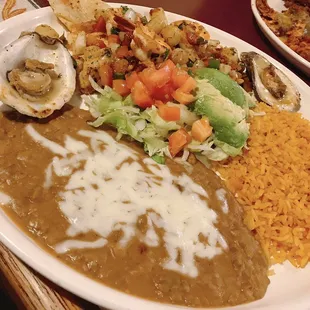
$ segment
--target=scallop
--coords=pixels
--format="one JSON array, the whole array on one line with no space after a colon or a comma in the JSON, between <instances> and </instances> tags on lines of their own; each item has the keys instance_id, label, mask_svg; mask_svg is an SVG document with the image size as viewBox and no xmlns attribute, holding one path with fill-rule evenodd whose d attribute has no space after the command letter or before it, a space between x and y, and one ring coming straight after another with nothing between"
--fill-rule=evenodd
<instances>
[{"instance_id":1,"label":"scallop","mask_svg":"<svg viewBox=\"0 0 310 310\"><path fill-rule=\"evenodd\" d=\"M258 98L260 100L272 106L276 106L280 109L294 112L300 110L300 95L294 84L291 81L283 72L272 64L264 57L254 52L241 53L241 60L245 63L249 76L252 81L255 94Z\"/></svg>"},{"instance_id":2,"label":"scallop","mask_svg":"<svg viewBox=\"0 0 310 310\"><path fill-rule=\"evenodd\" d=\"M65 48L54 29L46 25L39 25L33 33L23 33L20 38L7 46L0 52L0 101L9 106L12 107L22 114L38 118L44 118L49 116L56 110L61 109L65 103L69 101L73 95L76 87L76 74L73 61L69 51Z\"/></svg>"}]
</instances>

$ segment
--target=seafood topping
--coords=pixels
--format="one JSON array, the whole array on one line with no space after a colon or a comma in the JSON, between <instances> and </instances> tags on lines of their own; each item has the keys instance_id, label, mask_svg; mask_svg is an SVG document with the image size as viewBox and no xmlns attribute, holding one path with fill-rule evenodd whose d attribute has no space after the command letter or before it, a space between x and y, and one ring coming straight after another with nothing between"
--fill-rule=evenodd
<instances>
[{"instance_id":1,"label":"seafood topping","mask_svg":"<svg viewBox=\"0 0 310 310\"><path fill-rule=\"evenodd\" d=\"M53 28L48 25L43 24L38 26L35 29L35 33L37 33L41 38L41 40L48 44L52 45L56 43L54 42L57 40L59 40L59 35Z\"/></svg>"},{"instance_id":2,"label":"seafood topping","mask_svg":"<svg viewBox=\"0 0 310 310\"><path fill-rule=\"evenodd\" d=\"M297 111L300 107L300 94L288 77L280 70L269 62L266 58L254 52L246 52L241 54L241 60L245 63L248 75L252 81L255 94L258 99L270 105L274 105L283 110L292 111Z\"/></svg>"},{"instance_id":3,"label":"seafood topping","mask_svg":"<svg viewBox=\"0 0 310 310\"><path fill-rule=\"evenodd\" d=\"M76 82L76 74L71 56L69 52L63 44L57 32L49 26L45 25L38 25L34 32L28 32L22 33L18 39L7 46L1 51L0 56L1 67L0 70L0 100L5 104L15 109L23 114L39 118L43 118L47 117L60 108L70 100L75 90Z\"/></svg>"},{"instance_id":4,"label":"seafood topping","mask_svg":"<svg viewBox=\"0 0 310 310\"><path fill-rule=\"evenodd\" d=\"M283 98L287 89L287 86L283 83L281 79L277 74L275 70L275 67L271 66L268 66L261 71L260 77L263 84L274 97L278 99Z\"/></svg>"},{"instance_id":5,"label":"seafood topping","mask_svg":"<svg viewBox=\"0 0 310 310\"><path fill-rule=\"evenodd\" d=\"M19 69L19 68L14 69L8 73L8 79L11 85L17 90L21 97L28 100L33 101L39 101L42 99L40 97L47 94L51 90L52 86L52 79L58 77L54 70L53 72L54 66L53 64L41 62L37 60L27 59L26 60L23 68Z\"/></svg>"}]
</instances>

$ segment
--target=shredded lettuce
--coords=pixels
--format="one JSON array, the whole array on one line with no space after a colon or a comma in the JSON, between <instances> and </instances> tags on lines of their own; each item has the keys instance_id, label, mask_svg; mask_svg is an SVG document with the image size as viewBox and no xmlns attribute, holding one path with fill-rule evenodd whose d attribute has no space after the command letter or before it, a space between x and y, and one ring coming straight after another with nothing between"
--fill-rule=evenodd
<instances>
[{"instance_id":1,"label":"shredded lettuce","mask_svg":"<svg viewBox=\"0 0 310 310\"><path fill-rule=\"evenodd\" d=\"M142 143L142 139L138 136L138 131L133 121L127 113L123 111L114 111L112 112L107 114L103 116L98 118L93 122L89 123L91 125L95 127L98 127L104 124L108 124L113 125L116 129L117 127L118 132L122 134L127 134L136 140Z\"/></svg>"},{"instance_id":2,"label":"shredded lettuce","mask_svg":"<svg viewBox=\"0 0 310 310\"><path fill-rule=\"evenodd\" d=\"M146 138L142 141L144 141L144 150L151 156L155 155L156 154L162 156L164 155L164 152L168 145L168 143L159 138L154 137L152 138Z\"/></svg>"},{"instance_id":3,"label":"shredded lettuce","mask_svg":"<svg viewBox=\"0 0 310 310\"><path fill-rule=\"evenodd\" d=\"M165 164L165 157L163 156L155 155L154 154L151 158L156 162L159 164Z\"/></svg>"},{"instance_id":4,"label":"shredded lettuce","mask_svg":"<svg viewBox=\"0 0 310 310\"><path fill-rule=\"evenodd\" d=\"M167 105L172 107L175 106L179 108L180 108L180 120L176 122L178 125L182 126L187 125L192 126L192 125L195 121L199 119L199 118L194 112L190 111L186 105L181 104L177 104L170 102L168 102Z\"/></svg>"},{"instance_id":5,"label":"shredded lettuce","mask_svg":"<svg viewBox=\"0 0 310 310\"><path fill-rule=\"evenodd\" d=\"M124 99L115 92L109 86L102 89L96 84L97 91L101 90L99 95L83 96L85 102L88 106L92 115L97 118L95 121L88 123L96 128L104 124L110 124L118 130L118 134L117 138L120 139L122 135L128 135L135 140L144 144L144 149L150 156L155 158L157 162L163 160L158 158L169 155L167 139L170 131L179 129L181 127L175 122L166 122L159 116L157 108L154 106L143 111L135 106L130 95Z\"/></svg>"},{"instance_id":6,"label":"shredded lettuce","mask_svg":"<svg viewBox=\"0 0 310 310\"><path fill-rule=\"evenodd\" d=\"M247 92L242 88L245 96L245 98L247 102L247 104L249 108L253 108L256 107L257 103L257 102L254 96L251 94ZM247 114L248 115L250 110L249 110Z\"/></svg>"},{"instance_id":7,"label":"shredded lettuce","mask_svg":"<svg viewBox=\"0 0 310 310\"><path fill-rule=\"evenodd\" d=\"M241 148L236 148L226 143L216 139L215 138L214 143L214 144L219 148L225 153L230 156L234 157L240 155L242 152L242 148L245 146L239 147Z\"/></svg>"},{"instance_id":8,"label":"shredded lettuce","mask_svg":"<svg viewBox=\"0 0 310 310\"><path fill-rule=\"evenodd\" d=\"M229 156L221 147L221 146L216 145L215 141L214 136L212 136L204 142L203 143L199 143L199 142L194 140L188 145L188 149L201 159L203 158L201 157L205 157L205 159L215 161L221 161L228 158Z\"/></svg>"},{"instance_id":9,"label":"shredded lettuce","mask_svg":"<svg viewBox=\"0 0 310 310\"><path fill-rule=\"evenodd\" d=\"M168 136L169 131L176 130L180 129L182 127L175 122L171 121L168 122L164 120L160 117L158 113L158 109L154 106L152 106L152 107L145 110L141 113L141 116L154 125L154 127L159 135L164 138Z\"/></svg>"}]
</instances>

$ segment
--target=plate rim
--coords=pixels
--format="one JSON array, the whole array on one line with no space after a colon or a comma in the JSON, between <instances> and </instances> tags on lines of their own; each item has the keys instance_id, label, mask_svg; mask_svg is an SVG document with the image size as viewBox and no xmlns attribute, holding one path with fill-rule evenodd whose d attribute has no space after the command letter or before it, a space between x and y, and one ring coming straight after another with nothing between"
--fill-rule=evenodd
<instances>
[{"instance_id":1,"label":"plate rim","mask_svg":"<svg viewBox=\"0 0 310 310\"><path fill-rule=\"evenodd\" d=\"M310 74L310 62L305 59L298 54L289 47L282 41L275 34L268 26L264 21L261 16L256 5L256 0L251 0L251 6L252 12L258 25L261 29L264 35L274 46L288 61L301 70L307 75L309 76ZM293 61L289 58L291 57L294 59Z\"/></svg>"},{"instance_id":2,"label":"plate rim","mask_svg":"<svg viewBox=\"0 0 310 310\"><path fill-rule=\"evenodd\" d=\"M7 230L11 230L18 235L12 239L21 239L25 241L30 248L42 255L43 261L38 262L29 254L30 250L25 251L12 240L10 236L2 233L0 224L0 241L22 260L31 267L56 284L77 295L93 303L110 309L123 310L127 310L132 309L129 302L132 302L135 310L145 310L146 307L148 310L183 309L195 309L192 308L155 302L131 295L122 292L107 286L89 278L63 263L47 252L33 241L30 237L21 230L6 216L4 212L0 212L0 223L7 224ZM299 87L306 90L309 86L296 75L279 62L250 44L222 30L199 21L197 21L210 29L246 45L254 50L259 51L262 55L271 60L277 66L294 78L295 81L298 81ZM75 279L83 280L83 283L90 286L100 286L102 295L108 296L110 294L114 296L114 299L109 296L109 298L102 298L93 295L89 296L88 292L78 286L78 280L76 283L68 279L64 279L64 276L55 275L48 265L43 264L51 262L57 265L56 269L60 269L71 276ZM23 14L22 19L31 18L33 19L55 15L50 7L46 7L31 11ZM3 24L7 28L12 27L17 19L21 19L21 15L0 23L0 37L3 30ZM151 8L145 6L141 6L122 3L108 3L112 6L128 5L133 8L138 8L145 10L150 10ZM305 296L299 299L301 306L306 306L309 302L309 298ZM180 18L185 18L189 20L196 21L196 20L174 13L166 11L167 14ZM240 305L233 309L241 309L247 305ZM250 303L254 306L260 300ZM120 304L120 299L125 299L123 300ZM226 309L232 309L227 307Z\"/></svg>"}]
</instances>

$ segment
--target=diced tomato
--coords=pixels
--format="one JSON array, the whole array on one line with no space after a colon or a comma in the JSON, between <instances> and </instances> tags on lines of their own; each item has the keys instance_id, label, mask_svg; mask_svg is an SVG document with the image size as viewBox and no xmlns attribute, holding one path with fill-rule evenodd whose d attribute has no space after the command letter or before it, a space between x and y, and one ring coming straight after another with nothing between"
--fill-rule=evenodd
<instances>
[{"instance_id":1,"label":"diced tomato","mask_svg":"<svg viewBox=\"0 0 310 310\"><path fill-rule=\"evenodd\" d=\"M176 68L175 64L169 59L167 60L161 64L158 68L160 69L166 67L168 67L171 72Z\"/></svg>"},{"instance_id":2,"label":"diced tomato","mask_svg":"<svg viewBox=\"0 0 310 310\"><path fill-rule=\"evenodd\" d=\"M171 83L169 83L171 78L171 73L169 66L165 66L158 70L151 68L145 68L142 72L138 73L139 78L147 88L151 95L155 100L160 100L166 102L172 99L172 93L174 89Z\"/></svg>"},{"instance_id":3,"label":"diced tomato","mask_svg":"<svg viewBox=\"0 0 310 310\"><path fill-rule=\"evenodd\" d=\"M172 100L173 99L172 94L174 91L174 89L171 83L168 83L163 86L164 87L159 88L157 87L153 89L152 95L154 99L160 100L164 102L167 102Z\"/></svg>"},{"instance_id":4,"label":"diced tomato","mask_svg":"<svg viewBox=\"0 0 310 310\"><path fill-rule=\"evenodd\" d=\"M178 102L185 105L190 103L194 101L195 97L193 95L185 93L181 91L179 90L181 89L177 89L176 91L172 93L172 97Z\"/></svg>"},{"instance_id":5,"label":"diced tomato","mask_svg":"<svg viewBox=\"0 0 310 310\"><path fill-rule=\"evenodd\" d=\"M150 94L145 85L140 81L136 81L132 89L132 98L135 104L142 108L146 108L152 106L152 105L154 102L150 95Z\"/></svg>"},{"instance_id":6,"label":"diced tomato","mask_svg":"<svg viewBox=\"0 0 310 310\"><path fill-rule=\"evenodd\" d=\"M154 73L156 70L153 68L147 68L140 72L138 74L139 78L143 83L146 87L150 93L153 93L153 91L155 87L154 83L149 79L150 75Z\"/></svg>"},{"instance_id":7,"label":"diced tomato","mask_svg":"<svg viewBox=\"0 0 310 310\"><path fill-rule=\"evenodd\" d=\"M182 128L177 131L171 134L169 138L168 137L169 143L169 150L172 157L175 157L191 140L191 136L187 133L185 129Z\"/></svg>"},{"instance_id":8,"label":"diced tomato","mask_svg":"<svg viewBox=\"0 0 310 310\"><path fill-rule=\"evenodd\" d=\"M176 121L180 120L180 108L176 106L159 105L158 108L158 113L160 117L166 121Z\"/></svg>"},{"instance_id":9,"label":"diced tomato","mask_svg":"<svg viewBox=\"0 0 310 310\"><path fill-rule=\"evenodd\" d=\"M126 81L121 79L116 79L118 80L113 80L113 90L114 90L119 94L122 96L126 96L129 95L130 91L130 90L126 85Z\"/></svg>"},{"instance_id":10,"label":"diced tomato","mask_svg":"<svg viewBox=\"0 0 310 310\"><path fill-rule=\"evenodd\" d=\"M127 32L125 32L124 37L124 38L121 44L125 46L129 46L133 38L133 33Z\"/></svg>"},{"instance_id":11,"label":"diced tomato","mask_svg":"<svg viewBox=\"0 0 310 310\"><path fill-rule=\"evenodd\" d=\"M149 82L156 87L162 87L170 81L172 72L168 66L155 71L150 75L148 77Z\"/></svg>"},{"instance_id":12,"label":"diced tomato","mask_svg":"<svg viewBox=\"0 0 310 310\"><path fill-rule=\"evenodd\" d=\"M158 70L152 68L148 68L144 69L141 73L139 73L140 78L145 85L146 85L148 89L152 90L157 87L160 88L162 87L170 81L172 72L175 66L172 61L169 60L164 63Z\"/></svg>"},{"instance_id":13,"label":"diced tomato","mask_svg":"<svg viewBox=\"0 0 310 310\"><path fill-rule=\"evenodd\" d=\"M129 55L128 54L129 51L127 46L120 46L117 50L116 52L116 56L119 58L123 58Z\"/></svg>"},{"instance_id":14,"label":"diced tomato","mask_svg":"<svg viewBox=\"0 0 310 310\"><path fill-rule=\"evenodd\" d=\"M154 104L158 109L159 107L160 106L165 104L160 100L156 100L155 99Z\"/></svg>"},{"instance_id":15,"label":"diced tomato","mask_svg":"<svg viewBox=\"0 0 310 310\"><path fill-rule=\"evenodd\" d=\"M96 24L94 25L93 30L95 32L106 32L106 23L104 18L102 17L104 16L100 16Z\"/></svg>"},{"instance_id":16,"label":"diced tomato","mask_svg":"<svg viewBox=\"0 0 310 310\"><path fill-rule=\"evenodd\" d=\"M100 77L100 81L102 86L106 86L106 85L111 87L112 85L113 71L110 65L106 64L104 64L99 67L98 72Z\"/></svg>"},{"instance_id":17,"label":"diced tomato","mask_svg":"<svg viewBox=\"0 0 310 310\"><path fill-rule=\"evenodd\" d=\"M129 89L132 89L133 85L134 87L135 82L140 80L138 75L137 72L133 71L135 72L129 73L131 74L126 75L126 84Z\"/></svg>"},{"instance_id":18,"label":"diced tomato","mask_svg":"<svg viewBox=\"0 0 310 310\"><path fill-rule=\"evenodd\" d=\"M197 84L196 80L193 77L189 76L183 85L179 87L180 91L181 91L185 93L189 93L196 88Z\"/></svg>"},{"instance_id":19,"label":"diced tomato","mask_svg":"<svg viewBox=\"0 0 310 310\"><path fill-rule=\"evenodd\" d=\"M172 83L175 88L176 89L180 87L185 84L185 83L189 77L188 73L186 71L176 68L173 70L172 77Z\"/></svg>"},{"instance_id":20,"label":"diced tomato","mask_svg":"<svg viewBox=\"0 0 310 310\"><path fill-rule=\"evenodd\" d=\"M115 43L119 44L120 43L120 39L118 35L114 34L108 36L108 41L109 45Z\"/></svg>"},{"instance_id":21,"label":"diced tomato","mask_svg":"<svg viewBox=\"0 0 310 310\"><path fill-rule=\"evenodd\" d=\"M213 129L210 125L208 120L206 119L202 119L198 120L193 123L191 132L193 139L194 139L200 142L204 142L212 133L212 129Z\"/></svg>"},{"instance_id":22,"label":"diced tomato","mask_svg":"<svg viewBox=\"0 0 310 310\"><path fill-rule=\"evenodd\" d=\"M157 87L161 88L162 87L169 82L170 82L173 70L175 69L175 65L171 60L167 60L162 64L160 66L158 70L157 70L149 76L151 83Z\"/></svg>"},{"instance_id":23,"label":"diced tomato","mask_svg":"<svg viewBox=\"0 0 310 310\"><path fill-rule=\"evenodd\" d=\"M98 46L101 48L105 48L106 46L106 45L103 40L100 40Z\"/></svg>"}]
</instances>

